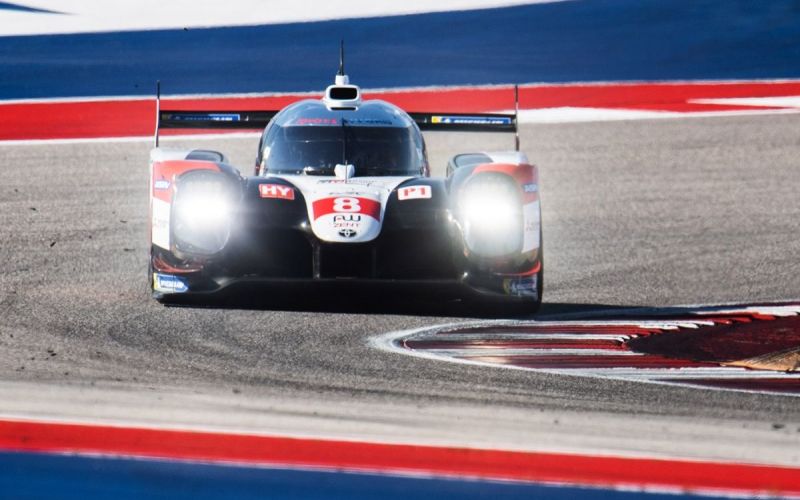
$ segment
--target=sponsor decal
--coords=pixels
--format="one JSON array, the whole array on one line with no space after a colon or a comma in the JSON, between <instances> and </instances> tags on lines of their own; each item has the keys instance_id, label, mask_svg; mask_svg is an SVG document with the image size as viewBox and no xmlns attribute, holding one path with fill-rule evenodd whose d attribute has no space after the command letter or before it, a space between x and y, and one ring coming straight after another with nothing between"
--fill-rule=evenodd
<instances>
[{"instance_id":1,"label":"sponsor decal","mask_svg":"<svg viewBox=\"0 0 800 500\"><path fill-rule=\"evenodd\" d=\"M431 122L434 124L454 124L477 125L512 125L512 119L507 117L466 116L432 116Z\"/></svg>"},{"instance_id":2,"label":"sponsor decal","mask_svg":"<svg viewBox=\"0 0 800 500\"><path fill-rule=\"evenodd\" d=\"M261 198L293 200L295 199L294 189L292 187L278 184L259 184L259 193Z\"/></svg>"},{"instance_id":3,"label":"sponsor decal","mask_svg":"<svg viewBox=\"0 0 800 500\"><path fill-rule=\"evenodd\" d=\"M337 119L333 118L298 118L295 122L296 125L337 125L338 123Z\"/></svg>"},{"instance_id":4,"label":"sponsor decal","mask_svg":"<svg viewBox=\"0 0 800 500\"><path fill-rule=\"evenodd\" d=\"M534 183L530 183L523 185L523 191L526 193L534 193L538 192L538 185Z\"/></svg>"},{"instance_id":5,"label":"sponsor decal","mask_svg":"<svg viewBox=\"0 0 800 500\"><path fill-rule=\"evenodd\" d=\"M506 293L510 295L523 296L529 296L536 297L537 295L538 276L536 274L524 277L507 279L503 280L503 288Z\"/></svg>"},{"instance_id":6,"label":"sponsor decal","mask_svg":"<svg viewBox=\"0 0 800 500\"><path fill-rule=\"evenodd\" d=\"M170 183L168 180L164 179L159 179L154 182L154 189L159 190L165 190L169 188L170 187Z\"/></svg>"},{"instance_id":7,"label":"sponsor decal","mask_svg":"<svg viewBox=\"0 0 800 500\"><path fill-rule=\"evenodd\" d=\"M346 179L325 179L317 181L317 184L347 184L363 186L367 186L367 187L376 185L381 186L383 183L383 181L377 180L367 180L352 178Z\"/></svg>"},{"instance_id":8,"label":"sponsor decal","mask_svg":"<svg viewBox=\"0 0 800 500\"><path fill-rule=\"evenodd\" d=\"M352 229L346 228L338 231L339 235L345 238L352 238L356 236L357 232Z\"/></svg>"},{"instance_id":9,"label":"sponsor decal","mask_svg":"<svg viewBox=\"0 0 800 500\"><path fill-rule=\"evenodd\" d=\"M368 119L347 119L346 122L347 124L384 125L392 125L393 122L389 120L379 119Z\"/></svg>"},{"instance_id":10,"label":"sponsor decal","mask_svg":"<svg viewBox=\"0 0 800 500\"><path fill-rule=\"evenodd\" d=\"M164 118L172 121L193 122L202 121L231 122L237 122L241 120L241 115L234 113L218 113L206 114L188 113L184 114L180 113L175 113L171 114L165 114Z\"/></svg>"},{"instance_id":11,"label":"sponsor decal","mask_svg":"<svg viewBox=\"0 0 800 500\"><path fill-rule=\"evenodd\" d=\"M369 216L380 221L381 207L380 202L368 198L351 196L336 197L324 198L313 202L313 216L315 220L325 215L332 214L360 214Z\"/></svg>"},{"instance_id":12,"label":"sponsor decal","mask_svg":"<svg viewBox=\"0 0 800 500\"><path fill-rule=\"evenodd\" d=\"M335 215L333 219L334 223L355 222L359 222L363 219L360 215L354 214L349 214L345 215L339 214L340 215Z\"/></svg>"},{"instance_id":13,"label":"sponsor decal","mask_svg":"<svg viewBox=\"0 0 800 500\"><path fill-rule=\"evenodd\" d=\"M156 273L154 275L154 288L156 291L170 293L181 293L188 292L189 288L184 279L176 276Z\"/></svg>"},{"instance_id":14,"label":"sponsor decal","mask_svg":"<svg viewBox=\"0 0 800 500\"><path fill-rule=\"evenodd\" d=\"M338 229L347 228L353 229L354 228L358 228L361 224L362 216L357 214L338 214L333 216L333 227Z\"/></svg>"},{"instance_id":15,"label":"sponsor decal","mask_svg":"<svg viewBox=\"0 0 800 500\"><path fill-rule=\"evenodd\" d=\"M403 200L418 199L430 199L432 196L432 191L431 186L427 185L421 185L419 186L412 186L400 188L398 190L398 199L402 201Z\"/></svg>"},{"instance_id":16,"label":"sponsor decal","mask_svg":"<svg viewBox=\"0 0 800 500\"><path fill-rule=\"evenodd\" d=\"M540 247L541 243L540 238L541 216L539 206L539 201L534 202L523 205L524 229L524 235L522 252L528 252Z\"/></svg>"}]
</instances>

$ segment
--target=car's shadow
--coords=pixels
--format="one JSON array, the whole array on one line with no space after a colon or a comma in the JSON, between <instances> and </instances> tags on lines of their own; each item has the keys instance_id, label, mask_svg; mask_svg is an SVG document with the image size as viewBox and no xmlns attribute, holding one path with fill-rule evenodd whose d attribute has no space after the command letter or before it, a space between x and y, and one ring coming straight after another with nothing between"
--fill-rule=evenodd
<instances>
[{"instance_id":1,"label":"car's shadow","mask_svg":"<svg viewBox=\"0 0 800 500\"><path fill-rule=\"evenodd\" d=\"M630 304L543 302L537 312L527 306L519 307L513 304L489 303L472 298L460 298L444 289L421 287L402 290L373 287L366 288L360 287L334 286L317 288L284 284L276 288L231 287L224 292L208 296L189 296L175 295L164 305L181 307L329 313L356 314L405 315L438 317L496 319L504 318L562 320L615 319L647 319L652 320L694 314L699 307L665 306L649 306Z\"/></svg>"},{"instance_id":2,"label":"car's shadow","mask_svg":"<svg viewBox=\"0 0 800 500\"><path fill-rule=\"evenodd\" d=\"M481 303L474 300L454 298L443 294L416 294L373 291L369 293L339 290L326 292L314 291L283 290L279 293L271 293L260 290L240 289L212 297L193 298L177 296L165 305L169 306L232 309L355 314L407 315L420 316L466 318L525 318L578 315L594 313L604 315L618 311L629 310L632 306L603 304L543 302L537 311L511 305Z\"/></svg>"}]
</instances>

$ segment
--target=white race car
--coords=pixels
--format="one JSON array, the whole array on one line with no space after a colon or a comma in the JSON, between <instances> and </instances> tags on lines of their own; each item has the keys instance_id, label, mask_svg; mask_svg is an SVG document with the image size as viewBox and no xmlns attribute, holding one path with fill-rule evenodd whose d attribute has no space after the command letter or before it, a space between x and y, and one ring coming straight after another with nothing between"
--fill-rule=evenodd
<instances>
[{"instance_id":1,"label":"white race car","mask_svg":"<svg viewBox=\"0 0 800 500\"><path fill-rule=\"evenodd\" d=\"M445 293L516 312L535 312L542 301L543 270L538 171L519 150L503 153L462 153L450 159L445 178L430 178L425 143L421 130L517 132L516 114L408 113L385 101L364 99L341 69L334 82L320 99L301 100L279 111L159 111L157 131L164 128L217 128L264 129L259 144L255 175L246 176L229 164L222 153L206 150L152 149L150 178L151 248L149 279L155 299L162 301L206 300L229 289L245 285L263 294L297 283L310 286L371 285L408 288L417 292Z\"/></svg>"}]
</instances>

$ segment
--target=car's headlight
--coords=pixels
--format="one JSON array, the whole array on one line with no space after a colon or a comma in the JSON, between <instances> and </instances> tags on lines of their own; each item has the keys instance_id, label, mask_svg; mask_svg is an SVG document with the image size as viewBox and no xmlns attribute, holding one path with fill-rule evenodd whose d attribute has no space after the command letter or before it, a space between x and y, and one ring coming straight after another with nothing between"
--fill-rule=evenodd
<instances>
[{"instance_id":1,"label":"car's headlight","mask_svg":"<svg viewBox=\"0 0 800 500\"><path fill-rule=\"evenodd\" d=\"M518 186L513 179L503 174L484 173L478 175L466 182L459 194L458 205L467 246L470 251L483 257L497 257L511 254L520 250L523 238L521 200Z\"/></svg>"},{"instance_id":2,"label":"car's headlight","mask_svg":"<svg viewBox=\"0 0 800 500\"><path fill-rule=\"evenodd\" d=\"M193 254L208 255L216 253L223 249L230 236L232 208L235 198L235 193L230 180L217 172L197 171L185 175L178 183L173 204L173 232L176 248L180 251Z\"/></svg>"}]
</instances>

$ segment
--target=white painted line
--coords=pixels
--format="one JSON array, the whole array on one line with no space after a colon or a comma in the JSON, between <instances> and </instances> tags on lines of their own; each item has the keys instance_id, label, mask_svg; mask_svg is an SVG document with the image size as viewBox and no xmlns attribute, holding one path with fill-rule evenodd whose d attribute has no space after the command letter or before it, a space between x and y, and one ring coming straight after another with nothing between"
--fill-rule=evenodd
<instances>
[{"instance_id":1,"label":"white painted line","mask_svg":"<svg viewBox=\"0 0 800 500\"><path fill-rule=\"evenodd\" d=\"M524 109L519 111L519 122L523 124L548 124L598 122L613 121L663 119L698 118L784 114L793 114L800 113L800 109L776 109L768 108L748 110L734 110L690 112L649 111L622 109L579 107L556 107L554 108L532 109ZM499 113L513 113L513 110L506 109L493 111Z\"/></svg>"},{"instance_id":2,"label":"white painted line","mask_svg":"<svg viewBox=\"0 0 800 500\"><path fill-rule=\"evenodd\" d=\"M763 315L786 317L800 314L800 305L788 305L784 306L769 306L761 307L757 306L726 310L724 314L748 314L756 313ZM702 311L697 314L706 315L714 315L715 311Z\"/></svg>"},{"instance_id":3,"label":"white painted line","mask_svg":"<svg viewBox=\"0 0 800 500\"><path fill-rule=\"evenodd\" d=\"M800 79L734 80L663 80L576 82L529 82L517 84L520 89L592 87L611 87L645 85L677 86L724 85L760 84L800 84ZM324 90L312 91L282 92L215 93L169 94L167 89L162 88L162 100L227 99L237 99L266 98L292 96L321 96ZM484 90L507 89L510 93L514 86L510 84L480 84L478 85L441 85L419 86L362 88L363 94L376 94L422 92L439 92L473 90L477 91ZM82 102L133 101L155 101L155 87L152 95L124 95L77 97L34 98L0 100L0 105L11 104L61 103ZM728 114L727 111L717 113L693 113L695 114L712 116ZM606 108L592 108L575 107L566 109L608 109ZM513 113L512 108L495 112L506 113ZM538 108L529 110L534 111L563 108ZM655 111L660 117L665 113L674 113ZM679 117L689 113L675 113Z\"/></svg>"},{"instance_id":4,"label":"white painted line","mask_svg":"<svg viewBox=\"0 0 800 500\"><path fill-rule=\"evenodd\" d=\"M800 314L800 296L796 298L772 301L772 305L762 307L752 306L745 306L738 302L710 304L694 304L657 307L636 307L613 309L590 310L574 313L560 313L537 316L537 323L555 322L562 323L566 321L575 322L579 321L583 324L593 324L601 320L597 318L611 317L620 319L623 323L627 322L626 317L639 317L672 315L676 316L707 315L717 315L721 314L731 315L751 311L755 308L759 310L767 310L771 308L781 311L796 311Z\"/></svg>"},{"instance_id":5,"label":"white painted line","mask_svg":"<svg viewBox=\"0 0 800 500\"><path fill-rule=\"evenodd\" d=\"M458 335L457 330L473 328L474 325L484 328L495 326L515 326L526 327L530 326L568 329L573 328L606 327L660 329L694 328L698 322L710 324L710 321L699 318L695 320L686 320L687 312L686 316L677 315L681 320L670 321L664 320L610 320L596 320L576 321L572 319L561 321L553 320L558 315L548 316L548 320L536 320L532 321L518 320L509 320L487 321L476 323L457 324L455 328L442 330L443 333ZM623 316L625 312L617 311L618 315Z\"/></svg>"},{"instance_id":6,"label":"white painted line","mask_svg":"<svg viewBox=\"0 0 800 500\"><path fill-rule=\"evenodd\" d=\"M732 379L794 379L800 383L800 375L780 372L749 370L737 367L690 367L668 368L641 368L621 367L619 368L582 368L569 371L590 376L619 376L628 379L654 379L665 378L690 380L695 379L719 378Z\"/></svg>"},{"instance_id":7,"label":"white painted line","mask_svg":"<svg viewBox=\"0 0 800 500\"><path fill-rule=\"evenodd\" d=\"M0 147L7 146L53 145L66 144L109 143L122 143L153 142L153 136L142 136L138 137L119 137L97 138L50 139L33 139L0 141ZM212 140L237 139L251 139L260 137L260 132L239 132L235 133L213 134L179 135L160 136L160 141L164 143L189 140L197 140L201 141Z\"/></svg>"},{"instance_id":8,"label":"white painted line","mask_svg":"<svg viewBox=\"0 0 800 500\"><path fill-rule=\"evenodd\" d=\"M14 11L0 11L0 36L66 33L74 33L235 26L312 22L346 18L363 18L503 7L532 3L550 3L563 0L439 0L435 3L424 0L406 0L402 2L392 2L368 0L328 0L311 4L304 2L280 2L276 0L227 0L223 2L199 2L195 0L116 0L112 2L100 0L25 0L24 6L54 11L58 13L37 13Z\"/></svg>"},{"instance_id":9,"label":"white painted line","mask_svg":"<svg viewBox=\"0 0 800 500\"><path fill-rule=\"evenodd\" d=\"M542 356L562 356L566 357L589 356L597 357L610 356L644 356L644 354L637 352L625 350L603 349L564 349L548 348L538 349L534 348L506 349L489 348L481 349L424 349L424 351L434 355L457 357L463 358L470 357Z\"/></svg>"},{"instance_id":10,"label":"white painted line","mask_svg":"<svg viewBox=\"0 0 800 500\"><path fill-rule=\"evenodd\" d=\"M740 98L720 98L696 99L688 101L692 103L718 105L741 106L769 107L788 108L800 108L800 96L786 96L784 97L762 97Z\"/></svg>"},{"instance_id":11,"label":"white painted line","mask_svg":"<svg viewBox=\"0 0 800 500\"><path fill-rule=\"evenodd\" d=\"M556 332L540 333L531 333L505 332L499 331L497 332L488 332L464 334L458 333L438 333L436 337L432 337L428 340L439 342L457 342L475 340L593 340L624 341L636 336L610 334L576 333L560 333Z\"/></svg>"},{"instance_id":12,"label":"white painted line","mask_svg":"<svg viewBox=\"0 0 800 500\"><path fill-rule=\"evenodd\" d=\"M0 110L2 105L38 104L101 103L111 102L150 101L155 107L156 91L154 86L152 95L123 95L101 96L75 97L29 98L0 100ZM290 96L322 96L323 90L317 91L242 93L219 93L211 94L207 93L185 94L165 94L162 88L162 106L171 106L173 101L181 100L230 99L247 99L274 98Z\"/></svg>"}]
</instances>

